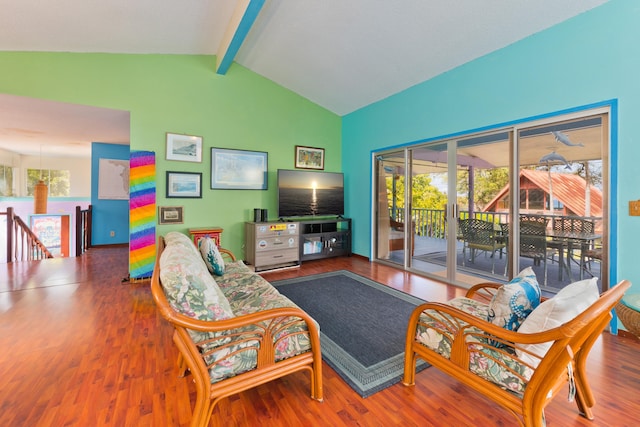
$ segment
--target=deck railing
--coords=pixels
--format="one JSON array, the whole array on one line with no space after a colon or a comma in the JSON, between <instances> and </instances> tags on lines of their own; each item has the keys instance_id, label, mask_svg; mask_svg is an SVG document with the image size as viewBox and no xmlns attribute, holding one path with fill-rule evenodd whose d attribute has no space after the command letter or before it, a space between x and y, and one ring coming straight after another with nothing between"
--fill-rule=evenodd
<instances>
[{"instance_id":1,"label":"deck railing","mask_svg":"<svg viewBox=\"0 0 640 427\"><path fill-rule=\"evenodd\" d=\"M426 237L440 238L443 239L447 237L447 223L444 209L434 209L414 208L411 212L411 217L414 223L414 227L416 235ZM474 218L496 223L509 223L509 214L506 212L480 212L474 211L472 217ZM390 209L390 217L394 220L400 222L404 222L404 208L395 208L396 210ZM596 217L575 217L595 222L595 230L602 230L602 218ZM548 218L551 227L553 217L558 219L558 215L544 214L537 215L538 216ZM471 217L468 211L460 211L459 216L462 219Z\"/></svg>"}]
</instances>

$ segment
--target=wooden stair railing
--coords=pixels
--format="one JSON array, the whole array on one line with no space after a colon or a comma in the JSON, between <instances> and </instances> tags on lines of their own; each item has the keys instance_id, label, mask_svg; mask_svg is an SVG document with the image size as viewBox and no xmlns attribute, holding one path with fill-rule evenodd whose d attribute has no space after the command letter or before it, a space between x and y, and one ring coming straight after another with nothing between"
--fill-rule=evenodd
<instances>
[{"instance_id":1,"label":"wooden stair railing","mask_svg":"<svg viewBox=\"0 0 640 427\"><path fill-rule=\"evenodd\" d=\"M7 218L7 263L19 261L25 261L38 260L55 257L51 253L32 231L26 223L18 216L14 214L13 208L9 207L6 212Z\"/></svg>"},{"instance_id":2,"label":"wooden stair railing","mask_svg":"<svg viewBox=\"0 0 640 427\"><path fill-rule=\"evenodd\" d=\"M80 206L76 206L75 238L76 242L76 250L75 252L76 256L80 256L91 247L91 237L92 205L88 205L87 210L82 210Z\"/></svg>"}]
</instances>

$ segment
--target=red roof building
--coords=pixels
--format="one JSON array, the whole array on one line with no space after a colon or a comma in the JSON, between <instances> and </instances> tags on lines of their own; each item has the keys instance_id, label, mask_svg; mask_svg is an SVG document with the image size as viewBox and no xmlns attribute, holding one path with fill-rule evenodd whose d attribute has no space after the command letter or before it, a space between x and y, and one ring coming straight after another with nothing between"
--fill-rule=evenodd
<instances>
[{"instance_id":1,"label":"red roof building","mask_svg":"<svg viewBox=\"0 0 640 427\"><path fill-rule=\"evenodd\" d=\"M576 174L566 173L560 173L522 169L520 173L520 213L539 214L569 215L595 217L602 217L603 196L601 190L590 185L588 193L585 179ZM501 212L508 211L509 184L507 185L484 207L483 212ZM552 212L549 208L549 194L552 194L554 201L554 208Z\"/></svg>"}]
</instances>

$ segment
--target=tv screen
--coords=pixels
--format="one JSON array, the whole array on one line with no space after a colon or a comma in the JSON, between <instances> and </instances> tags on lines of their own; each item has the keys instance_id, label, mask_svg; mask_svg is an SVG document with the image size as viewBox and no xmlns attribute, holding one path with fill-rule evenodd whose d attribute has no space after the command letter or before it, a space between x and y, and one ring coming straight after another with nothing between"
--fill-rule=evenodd
<instances>
[{"instance_id":1,"label":"tv screen","mask_svg":"<svg viewBox=\"0 0 640 427\"><path fill-rule=\"evenodd\" d=\"M344 178L342 173L292 170L278 169L278 214L280 218L287 217L344 215Z\"/></svg>"}]
</instances>

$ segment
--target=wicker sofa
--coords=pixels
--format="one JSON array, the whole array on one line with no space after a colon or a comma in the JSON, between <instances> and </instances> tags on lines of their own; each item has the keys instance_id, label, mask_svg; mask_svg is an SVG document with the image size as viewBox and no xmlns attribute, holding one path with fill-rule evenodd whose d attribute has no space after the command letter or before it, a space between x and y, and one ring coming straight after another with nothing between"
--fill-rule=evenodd
<instances>
[{"instance_id":1,"label":"wicker sofa","mask_svg":"<svg viewBox=\"0 0 640 427\"><path fill-rule=\"evenodd\" d=\"M311 317L280 293L263 278L235 259L229 251L220 250L232 260L224 264L224 274L217 276L211 274L200 253L190 239L182 233L172 232L160 238L151 286L152 294L162 316L175 327L173 340L179 352L178 361L180 376L190 372L196 385L196 399L191 423L191 427L208 425L215 405L223 398L297 371L310 372L311 397L322 402L322 367L318 325Z\"/></svg>"},{"instance_id":2,"label":"wicker sofa","mask_svg":"<svg viewBox=\"0 0 640 427\"><path fill-rule=\"evenodd\" d=\"M443 303L426 303L417 307L411 317L407 328L403 384L414 385L417 359L422 359L486 396L515 415L523 426L544 426L544 408L568 382L571 398L575 397L580 414L589 419L593 419L592 409L595 401L587 379L586 361L591 348L612 317L611 310L630 286L629 281L622 281L599 296L596 286L592 302L585 309L573 307L580 313L564 322L549 322L537 332L524 333L525 323L515 332L496 325L487 320L490 304L502 285L494 283L485 283L472 287L465 296ZM558 295L542 303L528 315L527 320L539 309L547 310L561 304L553 301Z\"/></svg>"}]
</instances>

